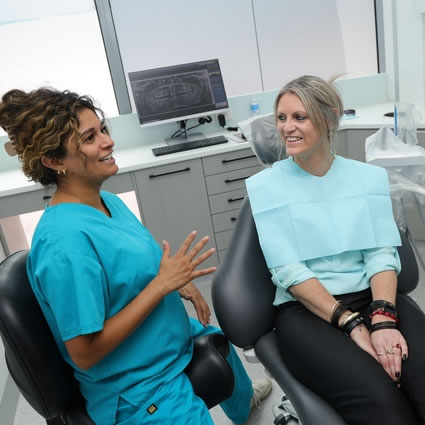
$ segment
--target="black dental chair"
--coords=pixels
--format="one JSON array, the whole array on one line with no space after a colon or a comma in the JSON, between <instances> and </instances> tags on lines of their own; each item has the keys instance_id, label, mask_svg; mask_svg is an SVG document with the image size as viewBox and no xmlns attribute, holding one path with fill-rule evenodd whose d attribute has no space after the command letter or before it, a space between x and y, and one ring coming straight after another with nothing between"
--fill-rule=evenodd
<instances>
[{"instance_id":1,"label":"black dental chair","mask_svg":"<svg viewBox=\"0 0 425 425\"><path fill-rule=\"evenodd\" d=\"M10 373L21 393L29 403L46 421L50 425L94 425L86 411L85 402L80 393L71 368L63 359L59 351L27 278L26 267L27 250L12 254L0 264L0 332L4 346L7 366ZM195 341L193 358L185 371L192 383L196 394L203 399L209 408L213 407L231 396L233 391L234 381L232 370L225 359L229 352L229 343L221 333L198 337Z\"/></svg>"},{"instance_id":2,"label":"black dental chair","mask_svg":"<svg viewBox=\"0 0 425 425\"><path fill-rule=\"evenodd\" d=\"M227 250L224 262L215 276L212 285L212 297L214 309L220 326L231 343L245 350L254 351L257 358L276 381L289 399L298 415L302 425L347 425L336 411L324 400L294 378L283 363L278 351L273 330L274 324L275 309L272 304L275 296L275 289L260 247L249 201L245 198L241 207L230 245ZM398 291L407 294L416 288L420 276L414 253L406 236L401 232L402 246L398 248L402 266L402 270L398 278ZM408 295L403 295L418 308L416 304Z\"/></svg>"}]
</instances>

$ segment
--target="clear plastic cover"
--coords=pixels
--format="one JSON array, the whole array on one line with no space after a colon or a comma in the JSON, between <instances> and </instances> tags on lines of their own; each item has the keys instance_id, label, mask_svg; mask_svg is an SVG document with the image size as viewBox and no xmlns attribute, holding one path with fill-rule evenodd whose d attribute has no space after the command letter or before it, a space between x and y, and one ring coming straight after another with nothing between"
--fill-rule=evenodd
<instances>
[{"instance_id":1,"label":"clear plastic cover","mask_svg":"<svg viewBox=\"0 0 425 425\"><path fill-rule=\"evenodd\" d=\"M275 122L274 113L269 113L271 114L259 115L238 123L240 128L260 162L266 167L271 167L273 163L282 159L285 158L286 154L284 145L277 131Z\"/></svg>"},{"instance_id":2,"label":"clear plastic cover","mask_svg":"<svg viewBox=\"0 0 425 425\"><path fill-rule=\"evenodd\" d=\"M396 223L402 230L406 230L407 222L404 212L405 208L419 207L423 209L425 202L425 149L417 145L416 122L420 118L412 104L398 104L398 135L395 135L391 127L383 127L365 140L366 162L387 168L390 184L390 190Z\"/></svg>"}]
</instances>

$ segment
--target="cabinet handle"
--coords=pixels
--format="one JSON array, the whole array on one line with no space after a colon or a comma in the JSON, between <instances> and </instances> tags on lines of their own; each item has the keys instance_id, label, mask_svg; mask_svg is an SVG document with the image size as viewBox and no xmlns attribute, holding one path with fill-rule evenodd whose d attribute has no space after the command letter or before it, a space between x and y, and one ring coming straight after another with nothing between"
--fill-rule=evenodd
<instances>
[{"instance_id":1,"label":"cabinet handle","mask_svg":"<svg viewBox=\"0 0 425 425\"><path fill-rule=\"evenodd\" d=\"M247 177L242 177L234 179L227 179L223 180L226 182L224 183L230 183L239 181L244 180L250 177L251 176L245 176Z\"/></svg>"},{"instance_id":2,"label":"cabinet handle","mask_svg":"<svg viewBox=\"0 0 425 425\"><path fill-rule=\"evenodd\" d=\"M186 167L186 168L174 171L158 174L153 174L149 175L150 180L151 179L163 176L179 173L190 171L190 167Z\"/></svg>"},{"instance_id":3,"label":"cabinet handle","mask_svg":"<svg viewBox=\"0 0 425 425\"><path fill-rule=\"evenodd\" d=\"M228 201L230 203L243 200L244 198L245 197L240 197L238 198L229 198Z\"/></svg>"},{"instance_id":4,"label":"cabinet handle","mask_svg":"<svg viewBox=\"0 0 425 425\"><path fill-rule=\"evenodd\" d=\"M248 159L253 158L255 157L255 153L254 155L252 155L241 157L236 158L227 160L222 160L223 165L224 164L236 161Z\"/></svg>"},{"instance_id":5,"label":"cabinet handle","mask_svg":"<svg viewBox=\"0 0 425 425\"><path fill-rule=\"evenodd\" d=\"M235 217L231 217L230 219L232 222L237 221L237 218Z\"/></svg>"}]
</instances>

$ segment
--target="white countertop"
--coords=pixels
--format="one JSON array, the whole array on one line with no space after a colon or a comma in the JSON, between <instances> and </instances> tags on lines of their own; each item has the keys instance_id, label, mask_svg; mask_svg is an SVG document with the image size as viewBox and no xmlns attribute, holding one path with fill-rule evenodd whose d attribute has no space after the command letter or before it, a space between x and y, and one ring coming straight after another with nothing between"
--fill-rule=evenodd
<instances>
[{"instance_id":1,"label":"white countertop","mask_svg":"<svg viewBox=\"0 0 425 425\"><path fill-rule=\"evenodd\" d=\"M228 143L161 156L157 157L153 155L152 148L163 144L164 143L144 144L137 147L125 149L115 149L114 156L120 169L118 173L123 173L191 159L213 155L231 151L240 150L249 147L249 142L238 143L229 139ZM384 113L393 111L394 107L394 102L383 103L356 108L356 117L351 119L342 119L340 125L340 130L353 129L376 129L386 126L394 126L394 118L384 116ZM29 182L20 169L16 169L0 172L0 197L36 190L42 188L41 184ZM421 122L418 127L425 128L425 111L419 111L422 116ZM207 136L212 136L224 133L212 133ZM231 133L225 131L224 135L231 136Z\"/></svg>"},{"instance_id":2,"label":"white countertop","mask_svg":"<svg viewBox=\"0 0 425 425\"><path fill-rule=\"evenodd\" d=\"M229 142L204 148L199 148L187 151L159 156L154 156L152 152L153 147L164 145L164 143L145 144L137 147L125 149L115 149L113 155L119 168L119 174L123 173L187 160L233 151L244 149L250 147L248 142L237 143L229 138ZM41 184L29 181L20 168L0 172L0 198L3 197L35 190L43 188ZM228 132L222 133L210 133L207 137L212 137L220 134L224 134L229 137L232 134Z\"/></svg>"}]
</instances>

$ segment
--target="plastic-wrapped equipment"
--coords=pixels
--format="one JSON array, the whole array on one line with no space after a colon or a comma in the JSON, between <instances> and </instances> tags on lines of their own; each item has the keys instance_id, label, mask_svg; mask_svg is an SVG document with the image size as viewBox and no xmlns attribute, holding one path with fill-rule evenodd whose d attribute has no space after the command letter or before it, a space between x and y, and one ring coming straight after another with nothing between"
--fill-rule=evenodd
<instances>
[{"instance_id":1,"label":"plastic-wrapped equipment","mask_svg":"<svg viewBox=\"0 0 425 425\"><path fill-rule=\"evenodd\" d=\"M416 126L414 122L418 117L412 105L399 112L400 116L398 136L388 127L383 127L365 140L366 162L386 168L389 176L391 197L393 202L394 215L398 226L405 232L407 225L404 209L411 207L419 207L421 215L425 219L424 207L425 203L425 149L417 145Z\"/></svg>"},{"instance_id":2,"label":"plastic-wrapped equipment","mask_svg":"<svg viewBox=\"0 0 425 425\"><path fill-rule=\"evenodd\" d=\"M273 163L286 157L286 154L284 145L277 131L274 115L275 114L271 113L266 115L255 116L239 123L238 124L242 132L250 144L251 147L260 162L266 167L271 167Z\"/></svg>"}]
</instances>

